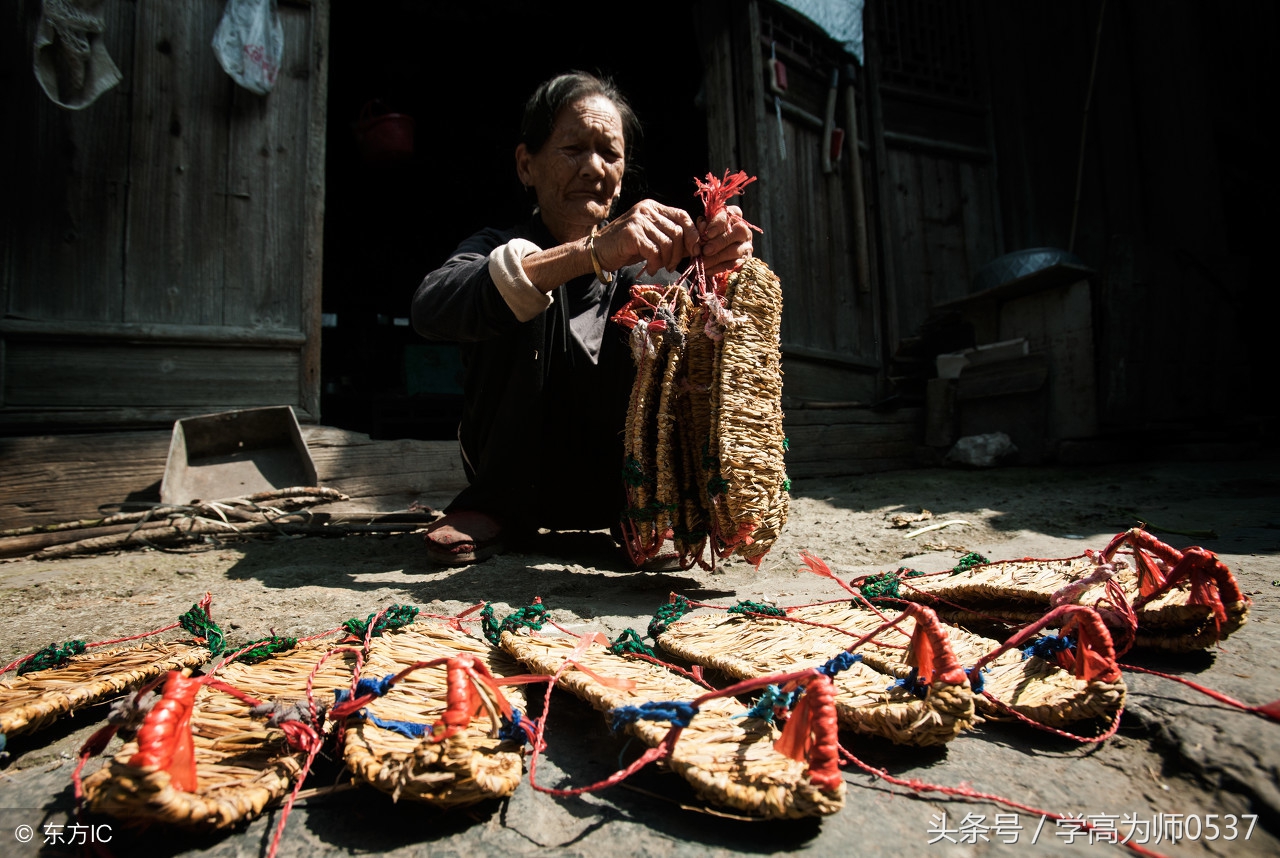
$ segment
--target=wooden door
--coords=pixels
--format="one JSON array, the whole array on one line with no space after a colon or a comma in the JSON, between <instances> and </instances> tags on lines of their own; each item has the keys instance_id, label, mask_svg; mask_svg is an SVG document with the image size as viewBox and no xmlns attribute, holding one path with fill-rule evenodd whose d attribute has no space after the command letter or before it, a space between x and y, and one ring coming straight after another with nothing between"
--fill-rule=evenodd
<instances>
[{"instance_id":1,"label":"wooden door","mask_svg":"<svg viewBox=\"0 0 1280 858\"><path fill-rule=\"evenodd\" d=\"M883 381L876 260L867 248L874 247L874 211L865 207L863 190L872 175L866 133L860 143L851 132L866 129L860 74L850 74L852 61L834 41L806 19L775 3L701 3L698 20L703 42L710 157L715 170L743 169L760 180L749 188L741 203L748 217L765 230L756 240L756 254L779 274L784 290L782 333L785 396L792 404L810 401L868 403L877 399ZM787 89L779 94L771 84L770 60L777 58L786 66ZM831 157L829 132L838 127L844 134L844 145Z\"/></svg>"},{"instance_id":2,"label":"wooden door","mask_svg":"<svg viewBox=\"0 0 1280 858\"><path fill-rule=\"evenodd\" d=\"M72 112L52 104L32 76L32 43L41 4L35 0L10 4L0 35L6 75L0 84L16 118L0 139L4 163L3 260L0 287L0 432L11 434L71 428L160 425L193 414L264 405L292 405L304 421L317 418L328 0L285 0L278 6L285 37L284 60L272 93L260 97L238 86L221 70L210 45L225 4L149 1L103 4L105 46L125 79L85 109Z\"/></svg>"},{"instance_id":3,"label":"wooden door","mask_svg":"<svg viewBox=\"0 0 1280 858\"><path fill-rule=\"evenodd\" d=\"M916 335L935 307L969 295L972 275L1003 252L988 86L976 28L980 20L972 0L868 0L864 20L867 37L868 92L876 163L880 165L876 178L884 233L882 266L886 298L886 333L891 345Z\"/></svg>"}]
</instances>

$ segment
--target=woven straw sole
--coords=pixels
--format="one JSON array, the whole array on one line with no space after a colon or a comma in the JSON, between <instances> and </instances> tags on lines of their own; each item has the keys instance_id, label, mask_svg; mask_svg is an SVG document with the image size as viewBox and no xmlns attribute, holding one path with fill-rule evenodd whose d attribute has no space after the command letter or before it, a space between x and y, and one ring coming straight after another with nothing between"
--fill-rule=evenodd
<instances>
[{"instance_id":1,"label":"woven straw sole","mask_svg":"<svg viewBox=\"0 0 1280 858\"><path fill-rule=\"evenodd\" d=\"M110 763L84 781L84 789L90 809L133 822L158 822L185 827L222 829L258 816L270 804L286 795L301 771L306 755L287 746L283 732L250 715L250 707L227 693L206 687L198 692L191 720L198 784L197 792L187 793L174 788L168 771L131 766L128 762L138 750L136 741L127 742ZM312 643L254 665L235 663L217 672L219 680L261 700L306 700L306 680L331 645ZM355 657L345 652L328 659L315 676L313 688L317 705L333 702L335 690L349 687Z\"/></svg>"},{"instance_id":2,"label":"woven straw sole","mask_svg":"<svg viewBox=\"0 0 1280 858\"><path fill-rule=\"evenodd\" d=\"M845 603L796 608L787 612L790 618L834 627L853 634L774 618L733 615L693 615L676 622L657 641L666 650L694 662L715 667L738 679L819 664L881 626L884 620L874 612ZM1007 717L1006 707L1038 723L1059 727L1085 721L1114 719L1124 705L1124 682L1083 681L1040 657L1024 658L1018 649L1005 652L988 666L983 676L986 695L970 695L977 711L990 720ZM860 732L878 733L903 744L935 744L947 735L942 726L950 716L960 730L973 725L972 708L967 722L935 703L932 715L903 730L904 717L889 717L894 704L904 711L911 700L918 709L930 701L917 701L900 692L859 693L864 681L845 672L836 677L837 703L842 725ZM914 620L907 617L899 627L903 633L888 631L858 648L863 667L884 686L886 677L903 678L910 674L905 648L914 629ZM958 628L943 625L948 642L961 665L970 665L999 646L998 642ZM897 615L891 611L884 614L892 620Z\"/></svg>"},{"instance_id":3,"label":"woven straw sole","mask_svg":"<svg viewBox=\"0 0 1280 858\"><path fill-rule=\"evenodd\" d=\"M411 738L368 721L351 720L346 731L344 759L355 776L394 797L427 801L443 807L455 807L512 794L522 777L522 751L513 743L490 736L495 729L487 714L480 714L465 731L439 742ZM449 627L421 622L373 641L362 675L372 679L395 673L415 663L467 653L482 661L495 676L511 676L523 671L508 655ZM417 669L395 684L387 694L368 706L366 710L382 720L437 724L445 712L448 688L446 665ZM523 711L526 705L523 688L510 685L502 690L509 703Z\"/></svg>"},{"instance_id":4,"label":"woven straw sole","mask_svg":"<svg viewBox=\"0 0 1280 858\"><path fill-rule=\"evenodd\" d=\"M1019 627L1036 621L1050 610L1053 593L1093 572L1097 565L1088 555L1058 559L1002 561L983 565L957 575L908 579L902 589L902 598L930 605L943 620L982 631L997 629L1002 621ZM1138 627L1134 647L1183 653L1212 646L1242 626L1247 621L1248 603L1239 602L1223 604L1228 618L1219 631L1215 629L1210 607L1189 604L1190 588L1174 588L1137 610ZM1118 556L1116 579L1131 605L1139 595L1138 576L1130 563ZM1104 584L1096 584L1083 591L1073 602L1091 606L1106 597Z\"/></svg>"},{"instance_id":5,"label":"woven straw sole","mask_svg":"<svg viewBox=\"0 0 1280 858\"><path fill-rule=\"evenodd\" d=\"M717 669L735 679L746 679L821 665L853 643L853 639L833 629L822 629L771 618L719 613L687 616L670 626L657 640L665 651L692 662ZM905 650L888 650L897 660L890 671L867 657L835 676L836 707L841 726L856 732L882 736L898 744L922 746L939 745L949 741L974 724L974 695L967 686L935 682L923 701L902 688L891 688L894 679L906 677L911 670L901 663ZM832 611L803 617L815 622L840 625L850 619ZM904 647L914 629L914 619L903 622L908 637L898 636ZM884 621L870 614L873 621L865 631L870 632Z\"/></svg>"},{"instance_id":6,"label":"woven straw sole","mask_svg":"<svg viewBox=\"0 0 1280 858\"><path fill-rule=\"evenodd\" d=\"M150 642L125 648L97 649L72 657L64 666L0 679L0 734L13 735L42 728L62 716L78 709L98 703L141 686L150 680L171 670L198 667L210 659L209 649L180 643Z\"/></svg>"},{"instance_id":7,"label":"woven straw sole","mask_svg":"<svg viewBox=\"0 0 1280 858\"><path fill-rule=\"evenodd\" d=\"M773 747L780 731L761 719L734 717L743 715L747 708L737 700L718 698L707 701L680 736L667 762L670 768L685 778L704 800L747 814L765 818L795 818L833 814L843 806L844 784L834 791L824 791L809 781L806 764L788 758ZM563 672L558 683L603 713L621 706L658 701L689 701L703 694L705 689L650 662L620 657L594 646L578 658L579 663L601 676L634 681L635 687L629 690L609 687L574 667ZM502 647L536 673L553 676L578 644L575 638L535 637L507 632L502 635ZM668 733L668 723L638 720L625 729L651 747L658 745Z\"/></svg>"}]
</instances>

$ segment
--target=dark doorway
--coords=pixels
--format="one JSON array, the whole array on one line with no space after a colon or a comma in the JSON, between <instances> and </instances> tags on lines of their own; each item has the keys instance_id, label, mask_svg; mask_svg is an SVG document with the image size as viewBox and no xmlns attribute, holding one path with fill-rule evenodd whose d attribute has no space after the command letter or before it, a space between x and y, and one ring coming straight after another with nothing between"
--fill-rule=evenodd
<instances>
[{"instance_id":1,"label":"dark doorway","mask_svg":"<svg viewBox=\"0 0 1280 858\"><path fill-rule=\"evenodd\" d=\"M514 2L430 3L382 2L333 4L331 21L324 262L321 420L326 424L371 434L375 438L452 438L460 402L457 348L424 343L408 326L410 297L425 273L442 262L461 240L483 227L505 227L527 216L530 206L515 176L513 155L524 101L540 81L564 70L580 69L611 76L630 99L645 129L624 192L623 207L647 197L694 210L693 177L730 166L707 164L706 119L698 104L702 73L691 3L658 0L624 23L596 2ZM388 163L372 163L357 144L354 128L367 104L371 112L391 112L414 117L413 156Z\"/></svg>"}]
</instances>

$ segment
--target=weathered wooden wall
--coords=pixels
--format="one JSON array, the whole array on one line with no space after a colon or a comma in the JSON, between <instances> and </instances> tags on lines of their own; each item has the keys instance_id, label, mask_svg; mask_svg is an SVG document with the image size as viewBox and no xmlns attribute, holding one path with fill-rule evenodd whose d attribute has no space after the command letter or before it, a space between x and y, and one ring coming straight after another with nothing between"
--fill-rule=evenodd
<instances>
[{"instance_id":1,"label":"weathered wooden wall","mask_svg":"<svg viewBox=\"0 0 1280 858\"><path fill-rule=\"evenodd\" d=\"M1259 309L1275 286L1265 251L1273 240L1277 216L1268 193L1275 185L1276 161L1268 146L1262 109L1276 79L1269 42L1280 18L1280 7L1268 2L1243 2L1221 6L1182 0L1157 5L1134 0L1110 0L1104 5L1092 102L1085 108L1102 1L1072 4L987 3L980 6L981 33L989 62L1004 230L1009 250L1041 246L1069 247L1097 272L1094 291L1100 422L1104 430L1158 436L1190 430L1226 430L1232 421L1277 414L1277 404L1255 388L1272 336ZM1074 237L1072 227L1078 167L1082 177ZM1081 133L1087 118L1084 159L1080 164Z\"/></svg>"},{"instance_id":2,"label":"weathered wooden wall","mask_svg":"<svg viewBox=\"0 0 1280 858\"><path fill-rule=\"evenodd\" d=\"M263 98L237 86L218 64L210 44L224 4L149 0L103 4L106 46L125 80L82 111L64 110L48 100L31 73L32 43L41 3L24 0L7 6L0 42L4 71L0 86L15 118L2 134L0 160L21 167L4 171L0 300L0 432L43 431L59 427L163 424L192 413L268 404L293 404L305 420L317 416L318 353L328 2L284 2L279 9L285 37L284 62L273 92Z\"/></svg>"},{"instance_id":3,"label":"weathered wooden wall","mask_svg":"<svg viewBox=\"0 0 1280 858\"><path fill-rule=\"evenodd\" d=\"M916 335L934 307L969 294L973 273L1003 252L985 70L976 46L974 4L871 0L866 9L867 59L880 206L887 335L894 341Z\"/></svg>"},{"instance_id":4,"label":"weathered wooden wall","mask_svg":"<svg viewBox=\"0 0 1280 858\"><path fill-rule=\"evenodd\" d=\"M833 127L865 127L848 108L859 103L847 72L848 58L827 36L786 9L767 3L707 3L699 4L707 87L709 143L713 163L733 163L760 179L745 195L763 233L755 238L756 253L781 277L784 293L782 344L784 359L784 394L790 402L873 402L880 394L879 291L872 286L871 274L859 277L859 266L872 262L859 252L859 225L855 216L854 141L848 138L828 172L823 156L828 99L833 99ZM766 82L768 60L773 53L787 66L788 91L776 102Z\"/></svg>"}]
</instances>

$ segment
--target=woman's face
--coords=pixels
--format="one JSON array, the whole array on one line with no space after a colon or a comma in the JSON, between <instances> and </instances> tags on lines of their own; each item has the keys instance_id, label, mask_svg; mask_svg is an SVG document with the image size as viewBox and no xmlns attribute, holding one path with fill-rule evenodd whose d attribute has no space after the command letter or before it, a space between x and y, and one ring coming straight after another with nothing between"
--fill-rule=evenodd
<instances>
[{"instance_id":1,"label":"woman's face","mask_svg":"<svg viewBox=\"0 0 1280 858\"><path fill-rule=\"evenodd\" d=\"M568 104L560 110L550 136L537 153L530 153L522 143L516 149L517 172L523 184L534 188L543 221L554 236L562 242L588 236L592 227L607 217L620 190L624 167L625 140L621 116L612 102L604 96L592 95Z\"/></svg>"}]
</instances>

